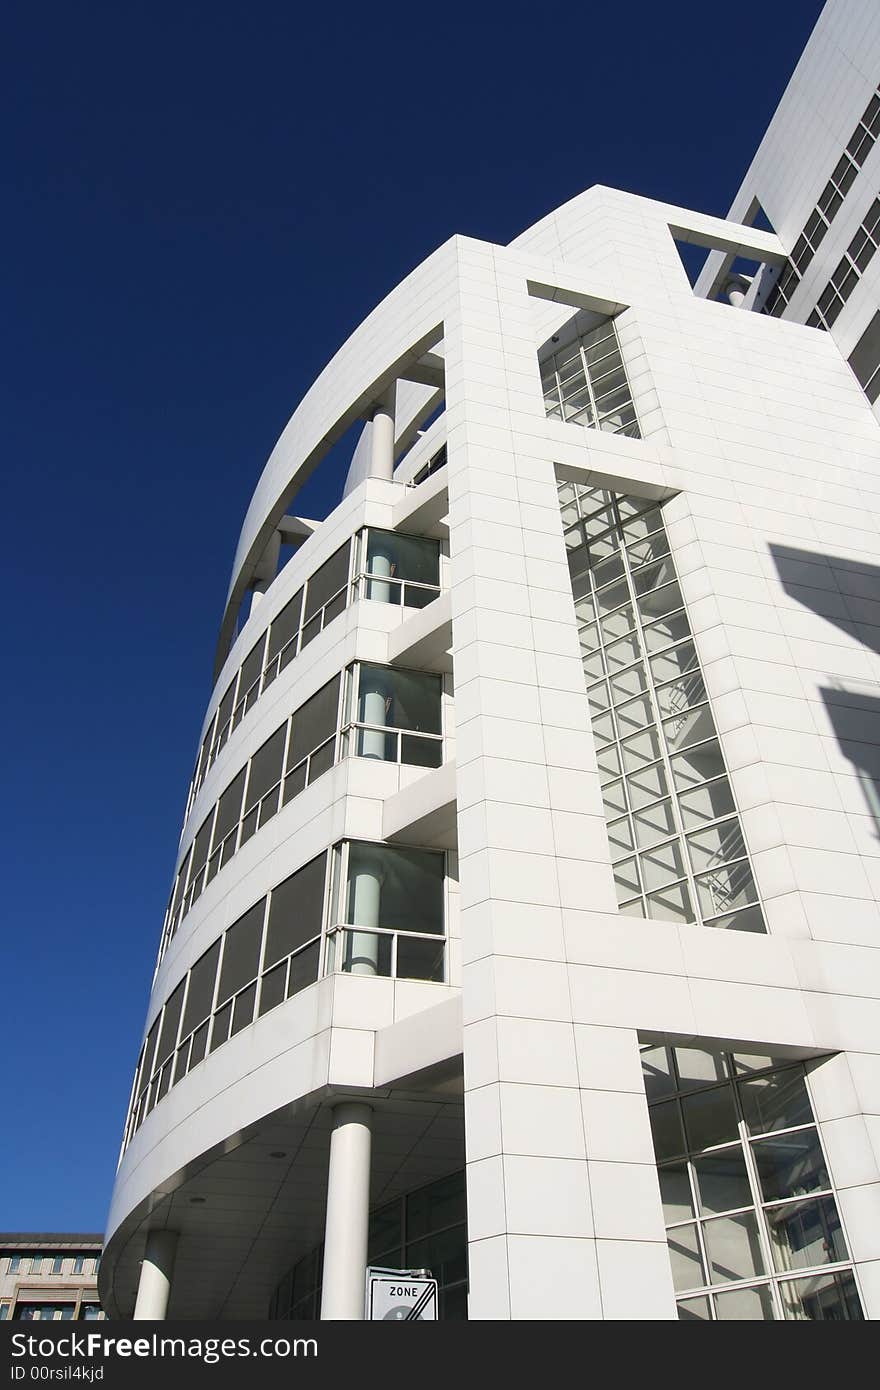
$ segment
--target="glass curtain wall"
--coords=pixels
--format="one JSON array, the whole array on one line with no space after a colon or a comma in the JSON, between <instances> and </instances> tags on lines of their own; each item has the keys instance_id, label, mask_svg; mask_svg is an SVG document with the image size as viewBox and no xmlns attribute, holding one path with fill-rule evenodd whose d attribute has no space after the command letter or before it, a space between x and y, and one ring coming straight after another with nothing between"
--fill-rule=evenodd
<instances>
[{"instance_id":1,"label":"glass curtain wall","mask_svg":"<svg viewBox=\"0 0 880 1390\"><path fill-rule=\"evenodd\" d=\"M650 501L572 483L562 483L559 495L615 878L620 911L631 916L761 932L765 925L659 506Z\"/></svg>"},{"instance_id":2,"label":"glass curtain wall","mask_svg":"<svg viewBox=\"0 0 880 1390\"><path fill-rule=\"evenodd\" d=\"M733 1054L686 1047L647 1046L641 1055L680 1320L861 1320L863 1316L847 1246L811 1106L802 1062L787 1065L767 1056Z\"/></svg>"}]
</instances>

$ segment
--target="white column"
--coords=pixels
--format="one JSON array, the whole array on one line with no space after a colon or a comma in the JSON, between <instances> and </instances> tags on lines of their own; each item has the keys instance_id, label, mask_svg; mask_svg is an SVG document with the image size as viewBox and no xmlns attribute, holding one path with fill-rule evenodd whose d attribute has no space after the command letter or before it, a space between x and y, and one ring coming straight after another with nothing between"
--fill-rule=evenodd
<instances>
[{"instance_id":1,"label":"white column","mask_svg":"<svg viewBox=\"0 0 880 1390\"><path fill-rule=\"evenodd\" d=\"M369 575L367 597L375 601L400 603L401 597L399 587L384 581L386 577L393 577L395 565L390 548L383 548L381 542L373 541L372 553L369 562Z\"/></svg>"},{"instance_id":2,"label":"white column","mask_svg":"<svg viewBox=\"0 0 880 1390\"><path fill-rule=\"evenodd\" d=\"M385 754L386 735L383 731L387 720L387 706L388 692L386 679L379 673L361 666L359 700L360 705L359 718L365 723L379 727L368 729L364 729L361 734L360 756L384 760Z\"/></svg>"},{"instance_id":3,"label":"white column","mask_svg":"<svg viewBox=\"0 0 880 1390\"><path fill-rule=\"evenodd\" d=\"M741 307L751 286L751 277L738 275L730 278L726 283L723 292L726 296L730 305L734 307Z\"/></svg>"},{"instance_id":4,"label":"white column","mask_svg":"<svg viewBox=\"0 0 880 1390\"><path fill-rule=\"evenodd\" d=\"M281 537L280 532L275 531L268 543L257 569L258 577L252 585L251 613L253 612L272 583L277 575L280 556Z\"/></svg>"},{"instance_id":5,"label":"white column","mask_svg":"<svg viewBox=\"0 0 880 1390\"><path fill-rule=\"evenodd\" d=\"M163 1229L149 1231L142 1265L135 1308L133 1316L134 1320L164 1320L167 1312L178 1239L178 1232Z\"/></svg>"},{"instance_id":6,"label":"white column","mask_svg":"<svg viewBox=\"0 0 880 1390\"><path fill-rule=\"evenodd\" d=\"M374 408L371 418L370 461L369 476L389 480L393 478L394 460L394 434L395 430L394 409L395 386L392 386L383 398Z\"/></svg>"},{"instance_id":7,"label":"white column","mask_svg":"<svg viewBox=\"0 0 880 1390\"><path fill-rule=\"evenodd\" d=\"M361 860L357 867L350 868L352 916L358 925L364 927L375 927L379 925L382 870L380 863ZM351 931L349 935L352 965L350 973L375 976L378 970L379 937L376 933ZM358 853L364 855L362 848Z\"/></svg>"},{"instance_id":8,"label":"white column","mask_svg":"<svg viewBox=\"0 0 880 1390\"><path fill-rule=\"evenodd\" d=\"M334 1108L329 1160L321 1313L321 1320L363 1320L367 1255L371 1144L371 1109L366 1103L346 1102Z\"/></svg>"}]
</instances>

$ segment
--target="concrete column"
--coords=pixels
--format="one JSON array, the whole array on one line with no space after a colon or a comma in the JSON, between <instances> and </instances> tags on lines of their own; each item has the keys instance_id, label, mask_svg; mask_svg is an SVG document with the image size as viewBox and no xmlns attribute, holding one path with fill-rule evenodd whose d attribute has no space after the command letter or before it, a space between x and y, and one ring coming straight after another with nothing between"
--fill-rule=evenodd
<instances>
[{"instance_id":1,"label":"concrete column","mask_svg":"<svg viewBox=\"0 0 880 1390\"><path fill-rule=\"evenodd\" d=\"M329 1160L321 1314L321 1320L363 1320L367 1255L371 1147L371 1109L368 1104L347 1101L334 1108Z\"/></svg>"},{"instance_id":2,"label":"concrete column","mask_svg":"<svg viewBox=\"0 0 880 1390\"><path fill-rule=\"evenodd\" d=\"M375 405L371 418L370 459L369 477L392 480L394 465L394 439L395 427L394 408L395 388L393 385L383 398Z\"/></svg>"},{"instance_id":3,"label":"concrete column","mask_svg":"<svg viewBox=\"0 0 880 1390\"><path fill-rule=\"evenodd\" d=\"M357 925L368 928L379 926L382 869L380 863L363 858L364 850L359 849L360 861L357 866L350 869L352 915ZM376 933L351 931L349 935L351 958L351 974L376 976L378 970L379 938Z\"/></svg>"},{"instance_id":4,"label":"concrete column","mask_svg":"<svg viewBox=\"0 0 880 1390\"><path fill-rule=\"evenodd\" d=\"M264 595L277 576L280 557L281 537L280 532L276 531L272 535L257 569L258 577L252 585L251 613L255 610Z\"/></svg>"},{"instance_id":5,"label":"concrete column","mask_svg":"<svg viewBox=\"0 0 880 1390\"><path fill-rule=\"evenodd\" d=\"M148 1233L144 1257L142 1264L135 1308L133 1316L134 1320L164 1320L167 1312L178 1239L178 1232L158 1228Z\"/></svg>"},{"instance_id":6,"label":"concrete column","mask_svg":"<svg viewBox=\"0 0 880 1390\"><path fill-rule=\"evenodd\" d=\"M361 731L360 756L385 760L386 733L382 732L387 722L388 689L386 679L378 672L361 666L359 698L359 718L364 722L378 727Z\"/></svg>"},{"instance_id":7,"label":"concrete column","mask_svg":"<svg viewBox=\"0 0 880 1390\"><path fill-rule=\"evenodd\" d=\"M369 563L369 574L367 597L375 601L386 602L400 602L399 586L394 586L388 582L384 582L386 576L390 578L394 575L395 564L390 548L384 548L381 543L374 541Z\"/></svg>"},{"instance_id":8,"label":"concrete column","mask_svg":"<svg viewBox=\"0 0 880 1390\"><path fill-rule=\"evenodd\" d=\"M729 279L724 286L723 292L732 307L741 307L751 286L751 277L737 275Z\"/></svg>"}]
</instances>

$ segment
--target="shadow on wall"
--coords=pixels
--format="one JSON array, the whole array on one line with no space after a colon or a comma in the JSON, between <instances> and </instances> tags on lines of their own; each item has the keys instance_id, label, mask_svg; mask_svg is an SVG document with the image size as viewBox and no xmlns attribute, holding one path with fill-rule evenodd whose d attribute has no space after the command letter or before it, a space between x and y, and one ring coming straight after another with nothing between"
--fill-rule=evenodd
<instances>
[{"instance_id":1,"label":"shadow on wall","mask_svg":"<svg viewBox=\"0 0 880 1390\"><path fill-rule=\"evenodd\" d=\"M795 548L771 544L770 549L785 593L880 656L880 566ZM851 763L859 780L877 835L880 840L880 681L854 678L845 680L832 680L819 691L843 756Z\"/></svg>"}]
</instances>

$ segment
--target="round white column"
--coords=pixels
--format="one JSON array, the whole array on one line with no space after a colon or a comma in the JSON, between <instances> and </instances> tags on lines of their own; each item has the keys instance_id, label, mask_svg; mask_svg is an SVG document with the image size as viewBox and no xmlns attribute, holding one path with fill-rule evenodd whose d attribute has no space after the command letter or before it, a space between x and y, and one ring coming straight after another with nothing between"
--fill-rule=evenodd
<instances>
[{"instance_id":1,"label":"round white column","mask_svg":"<svg viewBox=\"0 0 880 1390\"><path fill-rule=\"evenodd\" d=\"M329 1160L321 1312L321 1320L363 1320L367 1255L371 1151L371 1109L366 1103L346 1102L334 1108Z\"/></svg>"},{"instance_id":2,"label":"round white column","mask_svg":"<svg viewBox=\"0 0 880 1390\"><path fill-rule=\"evenodd\" d=\"M177 1232L157 1228L148 1233L144 1257L142 1264L135 1308L133 1320L164 1320L167 1312L178 1239Z\"/></svg>"},{"instance_id":3,"label":"round white column","mask_svg":"<svg viewBox=\"0 0 880 1390\"><path fill-rule=\"evenodd\" d=\"M393 477L394 463L394 433L395 429L394 412L394 386L375 406L371 417L370 460L369 476L390 481Z\"/></svg>"},{"instance_id":4,"label":"round white column","mask_svg":"<svg viewBox=\"0 0 880 1390\"><path fill-rule=\"evenodd\" d=\"M360 756L384 761L385 753L386 735L383 731L387 722L387 711L388 691L385 678L379 673L361 666L359 698L360 707L359 716L364 723L379 727L362 730L360 736L361 743Z\"/></svg>"},{"instance_id":5,"label":"round white column","mask_svg":"<svg viewBox=\"0 0 880 1390\"><path fill-rule=\"evenodd\" d=\"M380 864L361 861L358 866L350 870L352 916L360 927L375 927L379 925L382 874ZM378 970L379 949L380 939L376 933L350 931L351 974L376 976Z\"/></svg>"},{"instance_id":6,"label":"round white column","mask_svg":"<svg viewBox=\"0 0 880 1390\"><path fill-rule=\"evenodd\" d=\"M394 570L394 561L389 550L383 549L381 545L374 542L373 551L369 563L368 597L375 601L400 603L400 591L398 586L394 586L389 582L383 582L385 578L393 576Z\"/></svg>"},{"instance_id":7,"label":"round white column","mask_svg":"<svg viewBox=\"0 0 880 1390\"><path fill-rule=\"evenodd\" d=\"M751 286L752 278L747 276L735 275L730 277L724 286L722 292L726 297L730 305L734 307L741 307Z\"/></svg>"}]
</instances>

